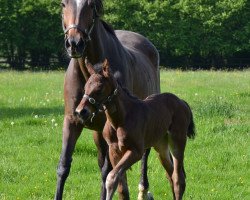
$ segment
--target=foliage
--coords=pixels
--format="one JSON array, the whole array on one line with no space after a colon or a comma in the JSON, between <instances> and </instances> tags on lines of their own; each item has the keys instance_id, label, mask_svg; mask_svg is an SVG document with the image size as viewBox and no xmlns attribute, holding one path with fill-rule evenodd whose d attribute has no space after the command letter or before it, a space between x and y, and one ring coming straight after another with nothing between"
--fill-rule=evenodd
<instances>
[{"instance_id":1,"label":"foliage","mask_svg":"<svg viewBox=\"0 0 250 200\"><path fill-rule=\"evenodd\" d=\"M230 58L239 57L243 57L248 58L250 54L250 1L246 0L180 0L176 1L170 0L140 0L129 0L125 1L113 0L104 0L105 5L104 8L105 12L104 19L111 24L116 29L126 29L138 32L149 38L155 45L160 53L162 64L170 66L221 66L231 66L234 61ZM0 0L1 5L0 10L0 55L7 59L8 63L14 68L24 68L27 63L32 67L39 66L48 66L51 58L57 56L60 60L63 55L63 38L60 15L60 0L39 0L35 1L29 0ZM249 66L249 60L244 64Z\"/></svg>"},{"instance_id":2,"label":"foliage","mask_svg":"<svg viewBox=\"0 0 250 200\"><path fill-rule=\"evenodd\" d=\"M58 54L61 49L60 44L62 40L60 21L60 7L56 5L58 4L56 0L51 1L47 0L34 1L30 0L1 0L0 21L2 30L0 36L0 47L2 56L7 58L8 63L14 68L19 69L25 68L25 61L29 56L31 61L30 64L32 67L39 66L49 66L49 60L52 54Z\"/></svg>"},{"instance_id":3,"label":"foliage","mask_svg":"<svg viewBox=\"0 0 250 200\"><path fill-rule=\"evenodd\" d=\"M173 92L188 102L193 110L197 134L195 140L188 140L185 155L185 167L187 178L187 185L184 200L201 199L211 200L216 199L224 200L239 199L245 200L249 199L249 167L250 99L250 71L237 71L231 72L215 71L161 71L161 92ZM36 73L10 71L0 73L0 156L0 200L11 199L31 200L38 199L53 199L56 185L56 169L59 159L62 140L63 108L63 82L64 72L46 73L42 72ZM101 174L98 168L97 159L97 152L91 131L84 129L77 143L70 174L65 186L65 200L80 199L99 200ZM150 190L156 199L172 199L170 187L162 167L153 148L150 154L148 167ZM128 173L129 187L132 199L137 199L140 168L140 163L136 163Z\"/></svg>"},{"instance_id":4,"label":"foliage","mask_svg":"<svg viewBox=\"0 0 250 200\"><path fill-rule=\"evenodd\" d=\"M183 59L183 63L188 63L189 58L192 62L192 57L210 58L214 59L219 58L225 58L233 55L239 52L249 52L250 46L250 23L248 19L250 18L250 2L246 0L181 0L175 1L171 0L157 1L145 0L140 1L134 0L125 1L114 0L112 1L106 1L108 14L106 17L116 28L132 30L139 32L150 38L159 50L163 61L168 63L168 59L174 56ZM215 63L209 62L210 65Z\"/></svg>"}]
</instances>

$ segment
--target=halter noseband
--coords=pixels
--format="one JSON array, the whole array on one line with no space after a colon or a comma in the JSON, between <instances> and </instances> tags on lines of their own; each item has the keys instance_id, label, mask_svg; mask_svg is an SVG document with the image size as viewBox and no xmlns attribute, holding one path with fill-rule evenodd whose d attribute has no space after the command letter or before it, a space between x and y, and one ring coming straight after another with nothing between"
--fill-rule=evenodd
<instances>
[{"instance_id":1,"label":"halter noseband","mask_svg":"<svg viewBox=\"0 0 250 200\"><path fill-rule=\"evenodd\" d=\"M97 12L96 4L94 4L94 12L92 20L92 23L90 27L85 29L84 30L79 27L80 26L76 24L72 24L67 27L64 31L64 33L67 39L67 37L68 31L72 29L76 29L82 33L82 34L88 36L84 39L83 39L85 43L91 40L91 37L90 36L93 30L95 22L95 19L99 16Z\"/></svg>"},{"instance_id":2,"label":"halter noseband","mask_svg":"<svg viewBox=\"0 0 250 200\"><path fill-rule=\"evenodd\" d=\"M86 94L83 95L83 98L86 98L90 104L91 104L95 107L96 111L92 113L91 119L91 123L93 119L98 112L101 112L105 110L106 109L100 109L101 106L106 104L107 102L111 102L114 97L118 94L118 83L115 89L111 94L112 95L110 95L102 101L100 102L98 102L93 98Z\"/></svg>"}]
</instances>

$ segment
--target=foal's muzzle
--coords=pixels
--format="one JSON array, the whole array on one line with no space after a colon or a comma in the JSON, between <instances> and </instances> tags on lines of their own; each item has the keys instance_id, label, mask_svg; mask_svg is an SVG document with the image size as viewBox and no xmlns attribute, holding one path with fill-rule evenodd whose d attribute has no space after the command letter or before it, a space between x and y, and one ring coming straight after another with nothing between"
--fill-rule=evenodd
<instances>
[{"instance_id":1,"label":"foal's muzzle","mask_svg":"<svg viewBox=\"0 0 250 200\"><path fill-rule=\"evenodd\" d=\"M79 109L77 108L75 111L75 115L84 123L85 122L91 117L91 113L87 108Z\"/></svg>"}]
</instances>

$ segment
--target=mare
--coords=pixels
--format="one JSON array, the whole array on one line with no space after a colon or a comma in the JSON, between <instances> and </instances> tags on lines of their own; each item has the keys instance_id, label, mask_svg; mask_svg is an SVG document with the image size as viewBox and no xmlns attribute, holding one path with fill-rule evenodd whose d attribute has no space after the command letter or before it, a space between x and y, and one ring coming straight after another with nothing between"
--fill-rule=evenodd
<instances>
[{"instance_id":1,"label":"mare","mask_svg":"<svg viewBox=\"0 0 250 200\"><path fill-rule=\"evenodd\" d=\"M57 170L57 187L55 195L55 199L59 200L62 199L65 182L69 174L72 160L72 155L77 141L82 131L84 126L75 115L75 110L81 99L83 94L82 89L90 75L85 66L84 58L88 57L89 61L94 64L102 61L107 57L112 65L115 79L117 80L139 98L144 98L150 94L160 92L159 69L159 56L158 52L151 42L143 36L133 32L120 30L115 31L106 23L100 18L103 14L103 4L102 0L62 0L62 24L65 35L65 47L71 59L65 75L64 88L64 94L65 110L63 126L63 134L61 154ZM108 156L108 146L102 135L102 131L105 124L106 118L105 114L97 112L94 118L85 123L86 127L94 131L93 136L98 152L98 164L102 174L101 199L106 199L106 194L105 183L107 175L112 168ZM147 157L150 150L147 150L142 159L142 174L139 185L140 187L139 199L143 199L149 187L147 176ZM128 193L128 189L126 185L126 180L118 184L119 199L127 199Z\"/></svg>"},{"instance_id":2,"label":"mare","mask_svg":"<svg viewBox=\"0 0 250 200\"><path fill-rule=\"evenodd\" d=\"M111 200L116 189L119 181L125 171L141 158L146 149L153 147L157 151L160 161L166 172L167 177L171 185L174 199L178 200L182 199L185 189L184 153L187 137L194 138L195 134L193 117L192 112L188 104L173 94L169 93L158 94L154 94L148 97L144 101L133 96L116 81L109 67L109 63L105 60L102 65L102 72L96 73L90 65L88 67L91 74L85 86L85 93L80 103L76 109L76 111L82 119L84 121L88 120L92 113L102 106L107 118L103 132L104 137L109 146L109 155L113 170L107 175L106 184L107 193L106 200Z\"/></svg>"}]
</instances>

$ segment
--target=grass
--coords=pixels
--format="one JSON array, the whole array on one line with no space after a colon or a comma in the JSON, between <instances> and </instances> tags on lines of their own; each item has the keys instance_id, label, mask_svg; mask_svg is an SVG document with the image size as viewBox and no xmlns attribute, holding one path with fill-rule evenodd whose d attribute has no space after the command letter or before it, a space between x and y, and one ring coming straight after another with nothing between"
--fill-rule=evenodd
<instances>
[{"instance_id":1,"label":"grass","mask_svg":"<svg viewBox=\"0 0 250 200\"><path fill-rule=\"evenodd\" d=\"M161 92L171 92L186 100L192 107L196 124L197 138L188 142L185 154L185 164L187 176L187 186L184 199L216 199L221 200L236 199L247 200L250 196L249 148L250 118L250 71L236 71L232 72L220 71L189 71L185 72L179 71L161 71ZM56 170L61 148L61 136L63 113L63 86L64 72L45 73L15 72L0 72L0 200L19 199L53 199L56 182ZM70 175L65 186L65 200L88 199L92 200L99 199L100 183L100 175L96 157L97 153L90 131L85 129L77 144ZM150 151L149 166L150 190L156 199L171 199L171 194L169 184L166 179L164 171L156 157L155 151ZM140 168L139 164L135 164L128 174L131 199L136 199Z\"/></svg>"}]
</instances>

